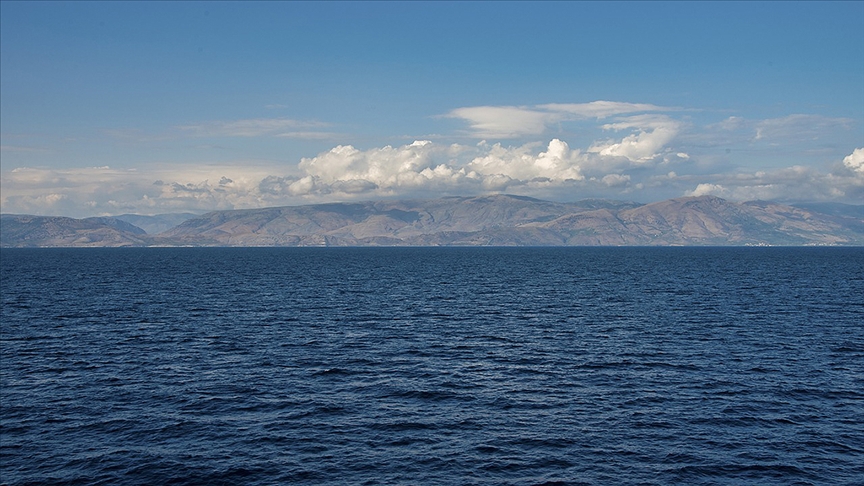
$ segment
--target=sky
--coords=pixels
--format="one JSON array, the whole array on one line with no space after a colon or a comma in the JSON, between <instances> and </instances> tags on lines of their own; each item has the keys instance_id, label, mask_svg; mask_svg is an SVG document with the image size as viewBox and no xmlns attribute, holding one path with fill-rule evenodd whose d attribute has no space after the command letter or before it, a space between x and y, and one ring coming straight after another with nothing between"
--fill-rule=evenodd
<instances>
[{"instance_id":1,"label":"sky","mask_svg":"<svg viewBox=\"0 0 864 486\"><path fill-rule=\"evenodd\" d=\"M236 2L18 2L0 1L0 210L4 213L85 216L212 211L346 201L507 193L560 201L605 198L646 203L675 197L711 194L731 200L864 203L864 2Z\"/></svg>"}]
</instances>

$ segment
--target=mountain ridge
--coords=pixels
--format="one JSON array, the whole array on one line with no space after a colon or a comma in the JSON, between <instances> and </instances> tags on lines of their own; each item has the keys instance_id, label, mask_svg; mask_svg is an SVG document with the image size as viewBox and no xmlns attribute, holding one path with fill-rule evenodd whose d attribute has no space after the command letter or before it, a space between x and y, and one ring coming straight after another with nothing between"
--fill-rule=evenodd
<instances>
[{"instance_id":1,"label":"mountain ridge","mask_svg":"<svg viewBox=\"0 0 864 486\"><path fill-rule=\"evenodd\" d=\"M187 219L170 229L153 235L117 217L73 219L69 218L17 215L3 215L0 242L3 247L28 246L596 246L722 245L864 245L864 217L855 217L854 206L836 214L822 213L811 209L764 201L732 202L714 196L682 197L647 204L609 200L587 200L563 203L510 195L489 195L473 197L451 197L427 200L385 200L215 211Z\"/></svg>"}]
</instances>

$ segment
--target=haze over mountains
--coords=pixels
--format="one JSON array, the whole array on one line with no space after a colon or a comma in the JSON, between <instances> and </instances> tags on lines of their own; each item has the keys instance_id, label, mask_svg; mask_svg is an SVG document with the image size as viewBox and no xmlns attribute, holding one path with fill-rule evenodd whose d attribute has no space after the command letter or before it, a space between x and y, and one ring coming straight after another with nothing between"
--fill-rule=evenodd
<instances>
[{"instance_id":1,"label":"haze over mountains","mask_svg":"<svg viewBox=\"0 0 864 486\"><path fill-rule=\"evenodd\" d=\"M476 197L453 197L431 200L407 200L342 203L213 212L195 217L189 214L154 217L127 215L111 218L69 218L2 214L0 221L0 245L8 247L201 246L533 246L704 245L864 245L864 206L834 205L810 205L797 207L761 201L737 203L711 196L677 198L649 204L603 200L588 200L572 203L559 203L518 196L497 195ZM130 223L136 221L147 224L153 235ZM174 221L180 224L164 229Z\"/></svg>"}]
</instances>

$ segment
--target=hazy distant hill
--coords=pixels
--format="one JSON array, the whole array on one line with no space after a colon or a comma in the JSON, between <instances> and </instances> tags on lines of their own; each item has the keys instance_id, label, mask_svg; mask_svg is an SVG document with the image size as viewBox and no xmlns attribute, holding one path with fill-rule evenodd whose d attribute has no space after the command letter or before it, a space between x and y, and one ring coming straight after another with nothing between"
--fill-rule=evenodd
<instances>
[{"instance_id":1,"label":"hazy distant hill","mask_svg":"<svg viewBox=\"0 0 864 486\"><path fill-rule=\"evenodd\" d=\"M190 213L170 213L168 214L148 215L126 214L113 217L115 218L124 221L144 230L148 234L156 234L165 231L174 227L189 219L196 217L198 214Z\"/></svg>"},{"instance_id":2,"label":"hazy distant hill","mask_svg":"<svg viewBox=\"0 0 864 486\"><path fill-rule=\"evenodd\" d=\"M485 245L508 246L703 245L864 245L864 218L824 213L802 208L760 201L735 203L711 196L678 198L644 205L619 201L589 200L573 203L558 203L517 196L498 195L478 197L454 197L431 200L413 200L341 203L245 210L217 211L189 219L157 235L146 235L136 226L118 227L123 222L113 218L89 218L85 220L4 216L2 246L138 246L162 245L217 246L394 246ZM16 218L12 226L7 218Z\"/></svg>"},{"instance_id":3,"label":"hazy distant hill","mask_svg":"<svg viewBox=\"0 0 864 486\"><path fill-rule=\"evenodd\" d=\"M62 217L19 215L0 214L0 246L7 247L96 247L141 246L149 244L143 229L115 218L105 217L97 217L81 219Z\"/></svg>"},{"instance_id":4,"label":"hazy distant hill","mask_svg":"<svg viewBox=\"0 0 864 486\"><path fill-rule=\"evenodd\" d=\"M716 197L704 196L672 199L621 211L600 210L565 216L542 226L553 230L566 238L564 244L571 245L784 245L864 244L864 221L839 222L828 216L784 205L760 202L734 203Z\"/></svg>"},{"instance_id":5,"label":"hazy distant hill","mask_svg":"<svg viewBox=\"0 0 864 486\"><path fill-rule=\"evenodd\" d=\"M480 197L447 198L428 201L389 201L317 205L237 211L219 211L189 220L161 235L192 244L243 246L376 245L745 245L864 244L864 220L840 220L831 216L785 205L757 202L739 204L709 196L674 199L645 205L623 202L592 200L574 203L556 203L524 197L500 195Z\"/></svg>"}]
</instances>

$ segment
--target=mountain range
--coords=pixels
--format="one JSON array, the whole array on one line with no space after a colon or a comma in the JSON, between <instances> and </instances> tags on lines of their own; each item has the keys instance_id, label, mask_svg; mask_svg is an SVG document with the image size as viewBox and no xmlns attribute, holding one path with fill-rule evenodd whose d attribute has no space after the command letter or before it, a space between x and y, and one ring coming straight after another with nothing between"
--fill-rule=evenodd
<instances>
[{"instance_id":1,"label":"mountain range","mask_svg":"<svg viewBox=\"0 0 864 486\"><path fill-rule=\"evenodd\" d=\"M677 198L648 204L603 200L586 200L570 203L550 202L522 196L496 195L475 197L452 197L430 200L404 200L337 203L257 209L217 211L198 216L192 214L151 216L128 215L82 219L7 214L0 216L0 247L152 246L576 246L709 245L864 245L864 206L831 204L792 206L762 201L737 203L711 196ZM152 235L134 224L138 220L159 231Z\"/></svg>"}]
</instances>

